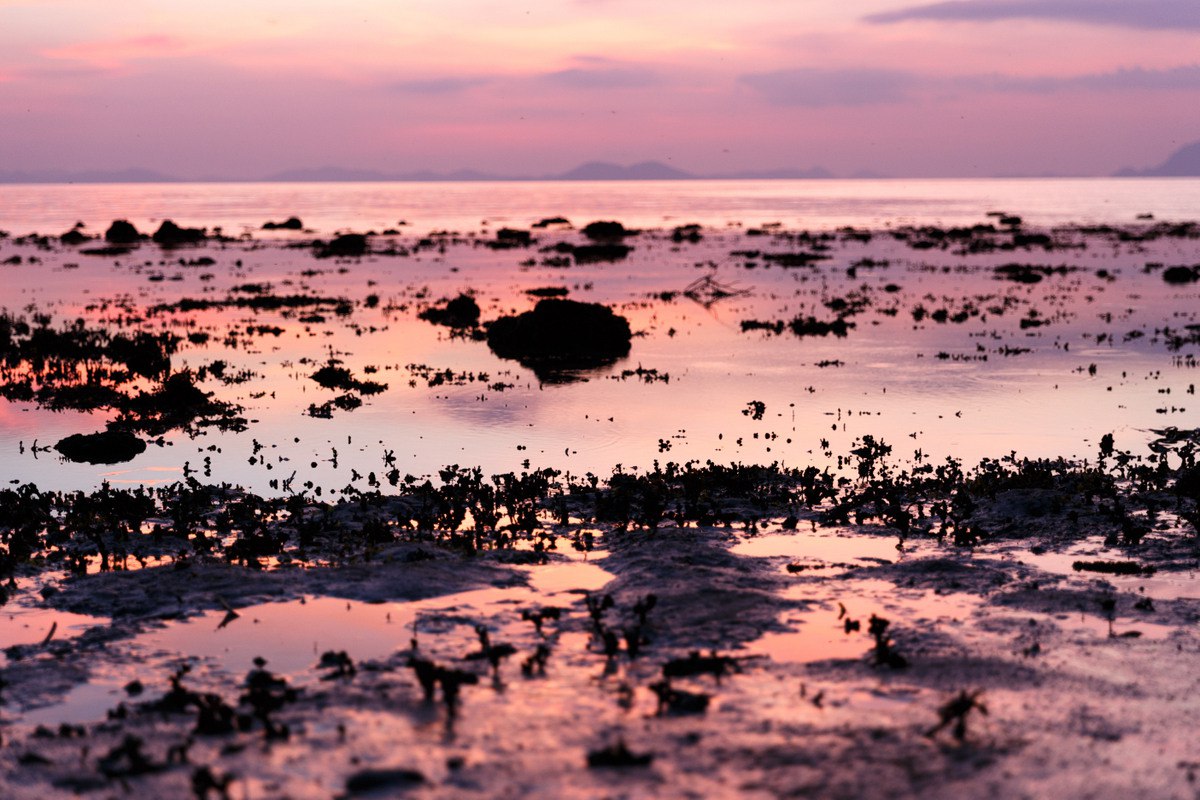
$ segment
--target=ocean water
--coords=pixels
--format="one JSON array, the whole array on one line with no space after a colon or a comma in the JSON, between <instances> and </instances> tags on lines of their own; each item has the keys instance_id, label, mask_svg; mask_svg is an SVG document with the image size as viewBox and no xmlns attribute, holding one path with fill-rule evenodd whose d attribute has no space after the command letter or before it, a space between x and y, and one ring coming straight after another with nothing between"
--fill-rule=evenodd
<instances>
[{"instance_id":1,"label":"ocean water","mask_svg":"<svg viewBox=\"0 0 1200 800\"><path fill-rule=\"evenodd\" d=\"M574 221L615 218L634 226L668 226L692 222L713 226L778 222L789 228L822 229L849 226L876 228L906 224L956 225L978 221L988 211L1000 210L1023 215L1032 224L1097 223L1122 224L1148 213L1162 219L1200 218L1200 178L1095 179L947 179L687 181L364 183L231 183L20 185L0 186L0 228L14 234L60 232L81 220L96 230L117 218L128 218L143 228L168 217L181 224L222 227L228 235L257 229L263 221L297 215L314 231L392 227L404 220L415 234L437 229L471 231L488 224L526 226L544 217L562 215Z\"/></svg>"},{"instance_id":2,"label":"ocean water","mask_svg":"<svg viewBox=\"0 0 1200 800\"><path fill-rule=\"evenodd\" d=\"M172 332L185 338L171 368L200 371L221 360L241 383L207 378L201 388L241 407L250 424L246 433L174 431L129 463L110 466L70 464L48 448L66 435L99 431L110 417L0 400L0 480L60 488L169 483L188 474L272 492L271 483L291 478L293 490L367 485L390 470L429 476L448 464L483 467L488 473L550 466L579 475L689 460L846 468L839 459L867 434L888 442L900 464L1006 456L1095 458L1099 437L1112 431L1121 447L1140 447L1157 428L1195 426L1195 344L1170 349L1166 333L1200 323L1197 286L1172 286L1161 280L1162 265L1200 263L1198 240L1178 237L1131 243L1099 234L1067 233L1071 248L962 253L953 248L914 249L887 232L904 225L958 225L994 221L989 212L1019 214L1036 229L1072 224L1135 226L1200 218L1200 179L1110 180L730 181L562 183L45 185L0 187L0 231L57 235L81 221L95 235L118 217L151 231L162 218L247 236L244 240L167 251L148 243L120 257L85 255L77 248L0 240L0 311L15 316L48 315L51 323ZM574 299L604 303L628 318L635 335L629 356L565 384L547 383L518 362L498 358L484 343L419 319L419 311L466 291L476 296L484 322L534 306L526 289L564 287ZM275 292L345 298L349 315L222 308L177 313L154 310L185 298L221 299L250 282ZM543 248L584 241L577 229L600 218L644 229L625 260L562 267ZM343 261L318 260L303 242L341 230L389 230L376 244L408 251L432 231L459 231L436 247ZM356 409L314 419L307 410L334 397L310 378L328 360L389 387ZM832 320L836 303L849 297L870 301L846 336L798 336L743 329L747 321L786 322L798 316ZM750 253L804 249L788 232L834 230L846 225L878 232L868 241L835 236L822 260L804 268L783 268ZM529 248L494 249L485 245L501 226L525 228L550 215L567 217L575 228L540 230ZM999 280L994 268L1008 262L1062 268L1036 284ZM705 277L735 293L710 303L686 297L682 290ZM299 215L310 232L260 232L262 222ZM700 242L673 242L671 229L687 222L705 226ZM770 223L778 235L750 235L749 229Z\"/></svg>"}]
</instances>

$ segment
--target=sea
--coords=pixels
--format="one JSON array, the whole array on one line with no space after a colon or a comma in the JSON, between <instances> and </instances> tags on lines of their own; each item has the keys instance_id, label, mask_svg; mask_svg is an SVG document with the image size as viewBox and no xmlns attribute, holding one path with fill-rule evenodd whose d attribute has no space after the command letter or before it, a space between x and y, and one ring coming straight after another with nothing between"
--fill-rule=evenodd
<instances>
[{"instance_id":1,"label":"sea","mask_svg":"<svg viewBox=\"0 0 1200 800\"><path fill-rule=\"evenodd\" d=\"M205 375L201 388L242 409L249 426L242 434L212 429L171 432L128 464L95 465L66 463L52 448L63 437L102 429L112 414L48 410L31 403L0 400L0 481L63 489L167 484L187 477L243 485L263 493L386 486L385 475L434 476L451 464L497 473L542 468L601 475L674 461L772 463L847 472L866 435L888 444L899 466L1002 457L1095 459L1101 436L1113 432L1117 445L1140 450L1164 428L1197 425L1195 345L1169 350L1165 333L1199 323L1197 286L1170 286L1160 278L1163 265L1200 263L1200 244L1186 237L1127 243L1103 230L1200 220L1200 179L997 179L234 184L0 185L0 313L66 325L171 331L184 341L171 366ZM465 292L477 298L484 322L533 307L530 291L551 287L626 315L635 334L629 356L570 382L547 382L518 362L498 358L479 337L463 337L421 319L418 312ZM951 248L913 249L894 233L905 227L996 224L1000 214L1021 216L1025 231L1090 226L1076 247L965 254ZM116 218L151 233L163 219L223 233L225 241L171 251L147 243L125 256L107 257L15 237L60 234L76 226L96 237ZM186 298L222 299L249 285L269 292L344 297L353 314L309 314L227 308L178 313L153 310ZM600 219L643 230L624 260L574 265L544 248L583 240L578 229ZM389 388L356 407L316 418L311 412L335 397L310 377L331 361ZM349 261L317 260L307 242L346 231L377 232L393 253ZM832 318L835 307L867 299L847 335L800 336L745 326L749 323ZM805 268L781 268L756 254L807 247L795 233L833 233L825 258ZM993 269L1009 262L1053 270L1035 284L999 280ZM485 246L505 227L533 231L535 244L511 250ZM685 290L699 279L730 294L689 298ZM263 222L301 218L305 231L263 231ZM701 241L673 241L673 228L702 225ZM572 226L531 227L560 216ZM848 235L846 228L875 232L869 240ZM206 372L220 361L226 380Z\"/></svg>"},{"instance_id":2,"label":"sea","mask_svg":"<svg viewBox=\"0 0 1200 800\"><path fill-rule=\"evenodd\" d=\"M1122 224L1148 213L1163 220L1200 218L1200 178L1040 178L986 179L950 179L600 181L596 182L276 183L51 184L0 186L0 228L14 235L59 232L81 220L94 228L121 217L144 227L167 217L184 224L222 227L227 234L257 230L266 217L299 216L310 229L327 232L345 229L389 228L403 222L415 229L473 231L483 223L525 226L552 215L576 219L617 219L631 226L711 225L782 223L785 227L818 230L847 226L877 228L904 225L954 225L976 223L990 210L1019 214L1032 224Z\"/></svg>"}]
</instances>

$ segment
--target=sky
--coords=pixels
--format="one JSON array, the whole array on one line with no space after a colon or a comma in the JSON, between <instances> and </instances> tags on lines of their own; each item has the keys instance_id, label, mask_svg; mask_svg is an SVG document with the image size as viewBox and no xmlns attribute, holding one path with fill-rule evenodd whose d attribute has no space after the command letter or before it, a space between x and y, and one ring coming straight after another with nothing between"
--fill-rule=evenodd
<instances>
[{"instance_id":1,"label":"sky","mask_svg":"<svg viewBox=\"0 0 1200 800\"><path fill-rule=\"evenodd\" d=\"M0 0L0 171L148 168L183 177L258 177L284 170L326 166L399 172L471 169L506 175L545 175L596 159L626 164L654 159L696 174L821 166L838 175L873 173L901 176L1098 175L1161 163L1175 148L1200 139L1200 1L1191 0L741 0L735 3L700 0L182 0Z\"/></svg>"}]
</instances>

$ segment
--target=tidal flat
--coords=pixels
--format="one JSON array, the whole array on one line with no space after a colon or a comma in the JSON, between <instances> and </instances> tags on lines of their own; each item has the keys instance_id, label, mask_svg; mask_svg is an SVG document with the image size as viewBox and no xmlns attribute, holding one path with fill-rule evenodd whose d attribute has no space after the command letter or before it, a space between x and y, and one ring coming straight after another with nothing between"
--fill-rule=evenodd
<instances>
[{"instance_id":1,"label":"tidal flat","mask_svg":"<svg viewBox=\"0 0 1200 800\"><path fill-rule=\"evenodd\" d=\"M106 220L0 238L0 478L0 787L5 797L757 797L1196 796L1200 756L1192 730L1200 705L1200 471L1195 389L1200 333L1200 223L1144 217L1105 224L1033 225L1010 209L981 209L974 223L797 229L776 222L654 225L559 215L553 208L532 219L417 232L399 218L387 226L319 231L286 214L234 233L200 220Z\"/></svg>"}]
</instances>

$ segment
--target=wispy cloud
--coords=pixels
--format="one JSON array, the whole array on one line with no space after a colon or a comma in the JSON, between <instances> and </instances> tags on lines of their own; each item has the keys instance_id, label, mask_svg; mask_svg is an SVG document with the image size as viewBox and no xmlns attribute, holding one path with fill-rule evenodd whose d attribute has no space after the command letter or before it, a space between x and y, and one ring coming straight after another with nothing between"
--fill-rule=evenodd
<instances>
[{"instance_id":1,"label":"wispy cloud","mask_svg":"<svg viewBox=\"0 0 1200 800\"><path fill-rule=\"evenodd\" d=\"M1124 68L1109 72L1066 76L1019 76L1000 74L962 76L945 81L948 87L975 92L1008 92L1046 94L1081 90L1103 92L1187 91L1200 90L1200 65L1188 65L1168 69L1156 70L1140 68Z\"/></svg>"},{"instance_id":2,"label":"wispy cloud","mask_svg":"<svg viewBox=\"0 0 1200 800\"><path fill-rule=\"evenodd\" d=\"M1137 67L1119 69L1110 72L1060 76L1023 76L1000 73L941 76L898 70L841 70L797 69L742 75L738 81L756 90L772 105L818 108L862 106L904 102L928 92L950 93L967 92L974 94L991 92L1045 94L1084 90L1100 92L1185 91L1200 90L1200 64L1157 70Z\"/></svg>"},{"instance_id":3,"label":"wispy cloud","mask_svg":"<svg viewBox=\"0 0 1200 800\"><path fill-rule=\"evenodd\" d=\"M831 70L815 68L799 68L743 75L738 78L739 82L757 91L772 105L810 107L861 106L900 102L910 98L910 90L922 81L919 76L905 71L880 69L847 69Z\"/></svg>"},{"instance_id":4,"label":"wispy cloud","mask_svg":"<svg viewBox=\"0 0 1200 800\"><path fill-rule=\"evenodd\" d=\"M45 50L42 54L48 58L82 62L109 69L116 68L129 61L139 59L176 57L189 49L189 42L172 35L146 35L116 39L85 41Z\"/></svg>"},{"instance_id":5,"label":"wispy cloud","mask_svg":"<svg viewBox=\"0 0 1200 800\"><path fill-rule=\"evenodd\" d=\"M1195 0L951 0L944 2L913 6L866 16L865 21L881 24L918 20L962 22L986 22L1021 19L1041 19L1149 30L1200 30L1200 3Z\"/></svg>"},{"instance_id":6,"label":"wispy cloud","mask_svg":"<svg viewBox=\"0 0 1200 800\"><path fill-rule=\"evenodd\" d=\"M597 66L595 67L576 67L545 73L540 78L551 83L573 89L603 89L638 88L656 85L661 81L658 74L646 68L629 66Z\"/></svg>"},{"instance_id":7,"label":"wispy cloud","mask_svg":"<svg viewBox=\"0 0 1200 800\"><path fill-rule=\"evenodd\" d=\"M493 79L480 76L469 77L447 76L434 78L400 81L391 84L391 88L396 91L415 94L430 95L438 95L455 94L489 83Z\"/></svg>"}]
</instances>

